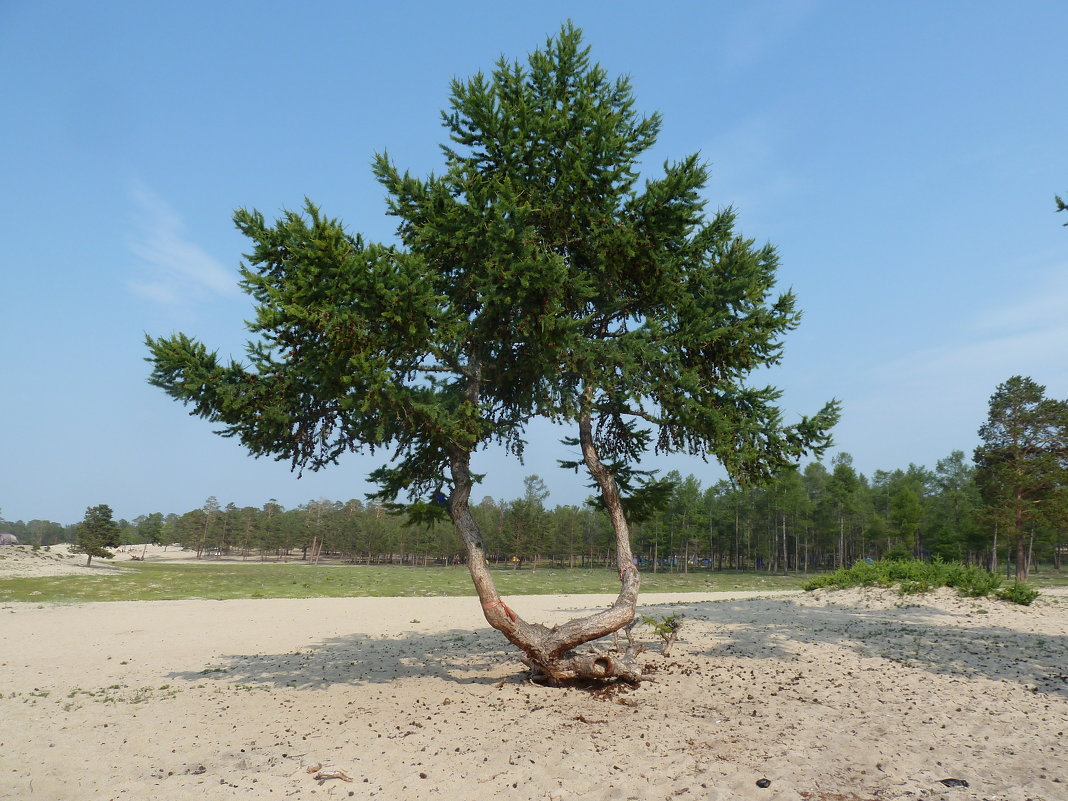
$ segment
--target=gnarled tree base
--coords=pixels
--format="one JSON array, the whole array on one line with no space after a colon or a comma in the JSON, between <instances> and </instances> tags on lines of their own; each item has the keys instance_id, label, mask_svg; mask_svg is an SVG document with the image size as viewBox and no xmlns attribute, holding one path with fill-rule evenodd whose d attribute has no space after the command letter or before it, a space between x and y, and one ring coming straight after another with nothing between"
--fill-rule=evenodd
<instances>
[{"instance_id":1,"label":"gnarled tree base","mask_svg":"<svg viewBox=\"0 0 1068 801\"><path fill-rule=\"evenodd\" d=\"M577 680L597 680L604 681L617 680L635 684L639 683L643 678L642 669L635 659L642 649L638 648L628 648L626 652L612 654L595 650L585 653L569 653L556 660L543 664L526 655L520 659L531 670L531 679L536 682L554 685Z\"/></svg>"},{"instance_id":2,"label":"gnarled tree base","mask_svg":"<svg viewBox=\"0 0 1068 801\"><path fill-rule=\"evenodd\" d=\"M457 448L449 454L454 487L448 501L449 514L467 550L468 568L481 603L486 620L524 653L522 660L531 670L532 678L555 685L574 680L621 681L639 684L643 672L635 660L639 650L632 647L622 654L596 651L577 653L577 647L612 634L633 624L641 578L632 558L628 526L614 477L598 458L594 445L590 417L587 411L580 422L580 437L585 462L600 487L616 539L616 563L619 567L620 591L614 603L608 609L552 627L526 621L501 598L490 574L478 525L471 512L469 502L472 480L470 472L470 451Z\"/></svg>"}]
</instances>

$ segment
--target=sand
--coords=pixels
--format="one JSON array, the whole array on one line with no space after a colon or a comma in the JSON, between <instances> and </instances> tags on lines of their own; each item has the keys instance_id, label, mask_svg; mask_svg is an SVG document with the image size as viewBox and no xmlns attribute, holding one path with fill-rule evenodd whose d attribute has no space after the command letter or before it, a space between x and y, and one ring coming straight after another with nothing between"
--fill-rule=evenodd
<instances>
[{"instance_id":1,"label":"sand","mask_svg":"<svg viewBox=\"0 0 1068 801\"><path fill-rule=\"evenodd\" d=\"M1046 594L1028 609L992 600L964 600L947 591L903 599L890 591L642 596L643 614L686 614L680 638L669 658L661 656L649 629L639 629L652 682L611 694L528 684L514 649L486 625L474 598L255 600L0 605L0 798L24 800L191 799L749 799L775 801L897 801L909 799L1066 801L1068 793L1068 596ZM509 605L526 619L557 622L610 603L609 596L509 597ZM943 779L967 780L968 787L945 787Z\"/></svg>"},{"instance_id":2,"label":"sand","mask_svg":"<svg viewBox=\"0 0 1068 801\"><path fill-rule=\"evenodd\" d=\"M68 544L58 544L36 549L26 545L12 546L0 546L0 578L53 576L66 575L116 575L120 574L119 565L137 560L152 561L187 561L195 559L195 551L182 549L178 546L146 545L126 546L114 550L112 559L93 558L87 566L86 554L72 553Z\"/></svg>"}]
</instances>

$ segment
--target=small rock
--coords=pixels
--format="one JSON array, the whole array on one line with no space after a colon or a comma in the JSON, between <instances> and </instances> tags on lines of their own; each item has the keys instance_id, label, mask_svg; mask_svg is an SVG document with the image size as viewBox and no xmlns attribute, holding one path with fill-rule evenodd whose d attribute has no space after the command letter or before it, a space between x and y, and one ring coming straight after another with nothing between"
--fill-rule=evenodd
<instances>
[{"instance_id":1,"label":"small rock","mask_svg":"<svg viewBox=\"0 0 1068 801\"><path fill-rule=\"evenodd\" d=\"M769 779L765 778L761 778L756 781L756 785L760 788L764 789L770 787L771 783Z\"/></svg>"}]
</instances>

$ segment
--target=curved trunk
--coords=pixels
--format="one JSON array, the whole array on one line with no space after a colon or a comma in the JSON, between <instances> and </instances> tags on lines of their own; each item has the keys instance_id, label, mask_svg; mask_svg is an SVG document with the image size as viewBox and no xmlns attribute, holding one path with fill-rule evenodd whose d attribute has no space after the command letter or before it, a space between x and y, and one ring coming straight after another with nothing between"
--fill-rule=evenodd
<instances>
[{"instance_id":1,"label":"curved trunk","mask_svg":"<svg viewBox=\"0 0 1068 801\"><path fill-rule=\"evenodd\" d=\"M583 644L606 636L630 624L634 620L640 576L632 561L628 529L617 488L611 474L599 460L593 443L589 416L580 422L580 438L584 460L600 487L616 535L616 559L620 569L621 590L612 607L587 617L575 619L554 627L526 621L506 604L498 592L488 569L480 531L469 505L471 488L470 453L457 448L449 455L453 486L448 503L449 514L466 548L469 571L483 608L486 621L526 654L523 662L530 667L534 678L545 679L553 683L576 678L610 679L617 678L633 682L641 681L641 671L634 658L636 654L631 648L624 654L591 653L577 654L572 650Z\"/></svg>"}]
</instances>

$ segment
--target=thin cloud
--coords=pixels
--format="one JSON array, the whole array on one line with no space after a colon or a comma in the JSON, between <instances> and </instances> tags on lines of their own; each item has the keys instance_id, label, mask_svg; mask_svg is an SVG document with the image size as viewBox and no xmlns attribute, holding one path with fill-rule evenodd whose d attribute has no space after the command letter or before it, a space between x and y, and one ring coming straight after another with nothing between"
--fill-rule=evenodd
<instances>
[{"instance_id":1,"label":"thin cloud","mask_svg":"<svg viewBox=\"0 0 1068 801\"><path fill-rule=\"evenodd\" d=\"M802 2L798 0L776 0L771 3L758 6L741 6L736 16L726 19L724 25L729 35L723 36L723 44L718 54L718 60L722 69L728 72L739 72L751 67L763 59L801 28L802 24L818 12L822 4L818 2Z\"/></svg>"},{"instance_id":2,"label":"thin cloud","mask_svg":"<svg viewBox=\"0 0 1068 801\"><path fill-rule=\"evenodd\" d=\"M143 185L137 185L129 192L136 209L137 233L130 245L130 250L138 261L141 275L127 284L131 291L144 298L160 304L175 304L206 295L230 296L237 293L233 271L188 238L183 220L165 200Z\"/></svg>"},{"instance_id":3,"label":"thin cloud","mask_svg":"<svg viewBox=\"0 0 1068 801\"><path fill-rule=\"evenodd\" d=\"M1035 280L1031 280L1026 294L1018 301L993 310L975 323L979 331L1020 333L1033 331L1041 334L1062 335L1068 327L1068 317L1065 312L1068 307L1068 265L1061 264L1054 269L1039 274ZM1057 343L1058 350L1064 350L1064 339Z\"/></svg>"},{"instance_id":4,"label":"thin cloud","mask_svg":"<svg viewBox=\"0 0 1068 801\"><path fill-rule=\"evenodd\" d=\"M942 383L950 394L956 394L961 386L997 377L986 393L987 397L997 384L1015 374L1031 375L1038 383L1046 383L1045 378L1061 377L1068 365L1068 319L1063 310L1068 308L1068 279L1063 265L1038 275L1025 291L993 308L984 309L962 322L960 339L942 346L920 350L877 370L877 381L905 378L905 385Z\"/></svg>"},{"instance_id":5,"label":"thin cloud","mask_svg":"<svg viewBox=\"0 0 1068 801\"><path fill-rule=\"evenodd\" d=\"M792 168L781 155L784 129L768 113L751 116L739 121L709 141L702 150L702 155L712 162L708 192L714 208L730 205L750 224L770 207L788 201L798 193L798 183L792 173Z\"/></svg>"},{"instance_id":6,"label":"thin cloud","mask_svg":"<svg viewBox=\"0 0 1068 801\"><path fill-rule=\"evenodd\" d=\"M987 413L987 402L997 385L1014 375L1025 375L1046 386L1049 397L1068 397L1068 317L1057 311L1068 307L1068 284L1055 269L1018 296L997 307L986 309L961 322L959 338L943 345L916 350L892 361L872 368L861 379L846 404L846 417L839 433L854 453L878 457L880 451L908 451L913 461L930 464L955 449L970 451L976 443L976 432Z\"/></svg>"}]
</instances>

